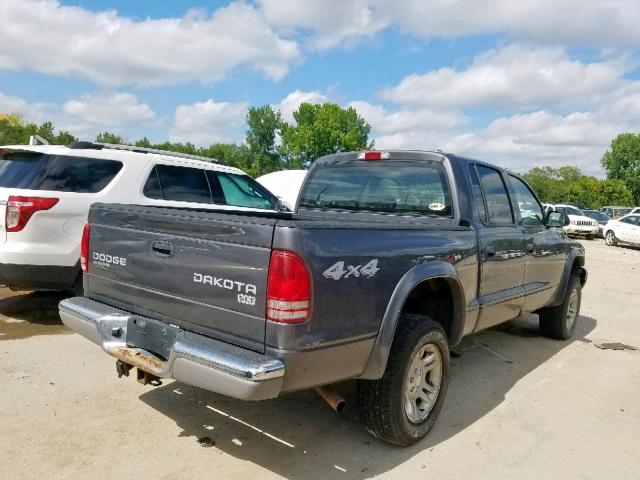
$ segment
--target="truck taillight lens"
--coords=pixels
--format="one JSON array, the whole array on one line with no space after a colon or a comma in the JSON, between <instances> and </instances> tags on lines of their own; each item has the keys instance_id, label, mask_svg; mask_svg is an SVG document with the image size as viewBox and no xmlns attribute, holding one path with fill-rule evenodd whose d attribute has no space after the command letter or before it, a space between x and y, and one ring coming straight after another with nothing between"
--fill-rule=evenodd
<instances>
[{"instance_id":1,"label":"truck taillight lens","mask_svg":"<svg viewBox=\"0 0 640 480\"><path fill-rule=\"evenodd\" d=\"M38 211L47 210L51 208L58 203L59 199L55 198L32 197L14 196L9 196L7 203L5 218L5 227L7 232L17 232L23 230L32 215Z\"/></svg>"},{"instance_id":2,"label":"truck taillight lens","mask_svg":"<svg viewBox=\"0 0 640 480\"><path fill-rule=\"evenodd\" d=\"M304 262L296 253L274 249L271 256L268 278L267 295L267 319L274 322L283 323L301 323L306 321L309 317L311 298L310 275Z\"/></svg>"},{"instance_id":3,"label":"truck taillight lens","mask_svg":"<svg viewBox=\"0 0 640 480\"><path fill-rule=\"evenodd\" d=\"M90 224L86 223L84 226L82 236L80 254L80 259L81 267L82 271L86 273L88 270L89 252L90 230Z\"/></svg>"}]
</instances>

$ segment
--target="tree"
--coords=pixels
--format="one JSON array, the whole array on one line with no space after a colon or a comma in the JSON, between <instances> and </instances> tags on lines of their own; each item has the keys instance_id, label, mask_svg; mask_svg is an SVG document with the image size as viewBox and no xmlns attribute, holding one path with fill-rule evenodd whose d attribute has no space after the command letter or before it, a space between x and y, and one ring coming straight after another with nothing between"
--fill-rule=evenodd
<instances>
[{"instance_id":1,"label":"tree","mask_svg":"<svg viewBox=\"0 0 640 480\"><path fill-rule=\"evenodd\" d=\"M609 179L614 179L621 180L631 192L636 204L640 204L640 134L628 133L622 133L612 140L610 147L603 156L601 161L602 165L606 172Z\"/></svg>"},{"instance_id":2,"label":"tree","mask_svg":"<svg viewBox=\"0 0 640 480\"><path fill-rule=\"evenodd\" d=\"M351 106L345 109L334 103L325 103L321 105L305 103L301 103L297 111L292 114L297 124L293 126L284 123L282 129L282 144L279 150L287 168L298 168L307 167L320 156L343 151L369 149L373 147L373 142L369 142L370 125Z\"/></svg>"},{"instance_id":3,"label":"tree","mask_svg":"<svg viewBox=\"0 0 640 480\"><path fill-rule=\"evenodd\" d=\"M2 114L0 117L0 145L8 145L12 144L19 145L29 144L29 140L32 135L38 135L44 138L51 144L68 144L78 140L68 132L64 131L56 133L52 122L45 122L38 126L33 123L29 123L25 124L21 115L17 114Z\"/></svg>"},{"instance_id":4,"label":"tree","mask_svg":"<svg viewBox=\"0 0 640 480\"><path fill-rule=\"evenodd\" d=\"M106 132L99 133L96 138L96 142L100 143L113 144L125 144L125 141L122 137L110 132Z\"/></svg>"},{"instance_id":5,"label":"tree","mask_svg":"<svg viewBox=\"0 0 640 480\"><path fill-rule=\"evenodd\" d=\"M248 128L246 132L246 143L249 151L251 160L247 166L248 173L256 176L281 169L281 160L276 144L276 140L281 131L284 124L280 112L274 111L270 105L265 105L260 107L251 107L248 112L246 118Z\"/></svg>"},{"instance_id":6,"label":"tree","mask_svg":"<svg viewBox=\"0 0 640 480\"><path fill-rule=\"evenodd\" d=\"M567 166L556 169L548 166L543 167L535 167L522 175L543 202L550 203L564 203L568 202L585 204L588 208L598 209L604 205L629 205L632 201L632 194L621 180L613 179L602 180L592 176L585 176L577 167Z\"/></svg>"}]
</instances>

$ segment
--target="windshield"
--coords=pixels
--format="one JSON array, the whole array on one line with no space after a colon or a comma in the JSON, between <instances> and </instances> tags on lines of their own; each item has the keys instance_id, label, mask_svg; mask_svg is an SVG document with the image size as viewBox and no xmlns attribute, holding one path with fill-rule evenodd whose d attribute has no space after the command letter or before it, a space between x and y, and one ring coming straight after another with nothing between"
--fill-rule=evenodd
<instances>
[{"instance_id":1,"label":"windshield","mask_svg":"<svg viewBox=\"0 0 640 480\"><path fill-rule=\"evenodd\" d=\"M583 212L574 207L556 207L556 210L565 214L565 215L580 216L584 216Z\"/></svg>"},{"instance_id":2,"label":"windshield","mask_svg":"<svg viewBox=\"0 0 640 480\"><path fill-rule=\"evenodd\" d=\"M587 216L600 222L606 222L610 219L608 216L602 213L594 211L584 211L583 213Z\"/></svg>"},{"instance_id":3,"label":"windshield","mask_svg":"<svg viewBox=\"0 0 640 480\"><path fill-rule=\"evenodd\" d=\"M452 216L452 201L445 173L442 165L431 162L405 162L401 161L385 162L358 161L346 163L326 164L312 170L301 197L299 207L384 213L429 215L443 217Z\"/></svg>"}]
</instances>

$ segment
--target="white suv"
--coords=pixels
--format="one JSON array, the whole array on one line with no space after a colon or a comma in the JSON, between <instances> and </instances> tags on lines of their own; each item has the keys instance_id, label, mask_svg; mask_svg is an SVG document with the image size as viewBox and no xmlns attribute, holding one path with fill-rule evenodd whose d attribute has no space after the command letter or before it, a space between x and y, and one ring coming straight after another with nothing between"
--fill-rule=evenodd
<instances>
[{"instance_id":1,"label":"white suv","mask_svg":"<svg viewBox=\"0 0 640 480\"><path fill-rule=\"evenodd\" d=\"M134 147L78 142L69 146L0 146L0 218L6 219L0 227L0 283L15 290L54 290L79 289L81 285L80 264L80 242L90 205L95 202L116 203L242 211L280 210L280 203L275 196L239 169L219 164L213 160L181 154Z\"/></svg>"},{"instance_id":2,"label":"white suv","mask_svg":"<svg viewBox=\"0 0 640 480\"><path fill-rule=\"evenodd\" d=\"M569 235L577 235L586 236L586 238L590 240L599 234L599 225L597 221L584 215L582 211L571 205L557 204L552 206L553 210L564 213L569 219L570 223L562 228Z\"/></svg>"}]
</instances>

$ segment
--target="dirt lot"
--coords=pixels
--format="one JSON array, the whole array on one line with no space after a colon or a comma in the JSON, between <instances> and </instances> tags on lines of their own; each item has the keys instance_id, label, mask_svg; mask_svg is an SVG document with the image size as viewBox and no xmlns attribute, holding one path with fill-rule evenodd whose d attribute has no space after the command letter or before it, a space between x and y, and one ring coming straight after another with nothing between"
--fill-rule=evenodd
<instances>
[{"instance_id":1,"label":"dirt lot","mask_svg":"<svg viewBox=\"0 0 640 480\"><path fill-rule=\"evenodd\" d=\"M143 386L130 379L117 379L113 360L80 336L70 333L58 320L56 305L61 296L49 294L14 294L0 289L0 411L3 417L0 432L0 478L147 478L170 479L199 478L369 478L377 475L390 478L490 478L521 479L570 478L589 479L640 478L640 350L602 350L595 345L612 341L640 348L640 250L606 247L602 241L585 242L590 280L584 292L580 323L574 341L553 341L538 336L535 315L466 339L454 351L461 355L453 359L453 378L440 419L429 438L408 450L391 447L368 436L357 419L352 382L338 386L350 403L341 415L334 413L312 392L303 392L260 403L243 403L170 381L156 388Z\"/></svg>"}]
</instances>

